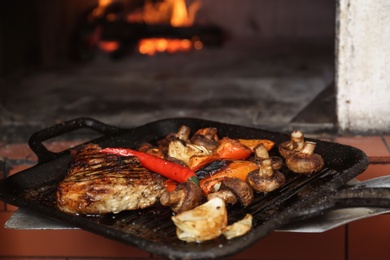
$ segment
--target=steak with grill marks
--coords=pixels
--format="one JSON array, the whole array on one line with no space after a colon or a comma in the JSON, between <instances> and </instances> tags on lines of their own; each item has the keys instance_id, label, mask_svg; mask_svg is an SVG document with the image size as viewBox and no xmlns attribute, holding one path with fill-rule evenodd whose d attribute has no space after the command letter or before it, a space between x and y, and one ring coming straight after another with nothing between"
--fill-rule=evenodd
<instances>
[{"instance_id":1,"label":"steak with grill marks","mask_svg":"<svg viewBox=\"0 0 390 260\"><path fill-rule=\"evenodd\" d=\"M133 210L145 208L154 205L158 202L161 195L165 190L163 177L144 168L136 157L123 157L100 153L101 147L95 144L89 144L75 149L71 151L72 159L68 172L63 181L59 183L56 195L58 208L65 212L77 214L94 214L117 213L124 210Z\"/></svg>"}]
</instances>

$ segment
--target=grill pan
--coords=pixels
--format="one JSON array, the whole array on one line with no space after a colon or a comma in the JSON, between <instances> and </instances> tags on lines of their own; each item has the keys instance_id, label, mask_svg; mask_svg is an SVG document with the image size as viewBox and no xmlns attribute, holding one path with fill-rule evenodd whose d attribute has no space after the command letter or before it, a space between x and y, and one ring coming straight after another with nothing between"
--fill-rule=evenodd
<instances>
[{"instance_id":1,"label":"grill pan","mask_svg":"<svg viewBox=\"0 0 390 260\"><path fill-rule=\"evenodd\" d=\"M228 241L223 237L202 243L186 243L176 238L176 228L171 220L172 213L169 208L160 206L134 211L125 211L118 214L109 214L97 217L71 215L58 210L55 205L55 186L64 178L70 159L70 149L56 153L46 150L43 142L55 137L70 133L87 127L103 135L87 143L96 143L103 147L123 147L136 148L144 142L154 143L168 134L177 131L181 125L187 125L193 130L208 127L217 127L219 137L227 136L231 138L252 138L269 139L275 142L275 147L281 143L290 139L289 135L260 129L192 118L172 118L155 121L135 128L125 129L111 126L90 118L79 118L46 128L32 135L29 140L30 147L38 157L38 162L35 166L15 174L0 182L0 199L7 203L36 212L81 228L85 230L170 259L208 259L226 257L240 252L277 229L292 222L319 215L325 211L332 208L361 206L390 207L390 190L385 188L366 189L362 188L342 188L343 185L364 171L368 165L368 158L361 150L345 145L307 138L317 143L316 152L322 155L325 161L325 168L320 172L307 177L284 171L287 181L284 187L279 190L266 194L256 194L254 203L245 209L240 206L228 206L229 224L240 219L247 213L253 214L253 228L248 234ZM277 149L270 150L270 155L277 155Z\"/></svg>"}]
</instances>

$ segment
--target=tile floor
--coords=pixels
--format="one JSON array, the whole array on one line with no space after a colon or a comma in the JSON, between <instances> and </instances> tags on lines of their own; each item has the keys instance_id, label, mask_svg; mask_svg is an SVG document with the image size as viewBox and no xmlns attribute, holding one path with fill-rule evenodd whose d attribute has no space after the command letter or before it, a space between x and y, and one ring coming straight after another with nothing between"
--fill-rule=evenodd
<instances>
[{"instance_id":1,"label":"tile floor","mask_svg":"<svg viewBox=\"0 0 390 260\"><path fill-rule=\"evenodd\" d=\"M358 260L363 259L388 259L388 245L390 241L390 215L386 214L354 222L323 233L300 233L274 232L251 247L228 259L344 259ZM0 202L0 259L26 260L31 259L59 259L63 260L88 259L162 259L157 256L81 230L17 230L4 228L5 223L17 208L13 206ZM331 138L332 141L353 146L362 150L369 156L370 166L356 179L365 180L390 174L390 136L336 136ZM0 177L3 178L27 168L32 167L36 162L37 158L25 142L11 143L3 141L0 144ZM48 144L47 149L60 151L71 147L84 141L82 138L69 141L55 141Z\"/></svg>"}]
</instances>

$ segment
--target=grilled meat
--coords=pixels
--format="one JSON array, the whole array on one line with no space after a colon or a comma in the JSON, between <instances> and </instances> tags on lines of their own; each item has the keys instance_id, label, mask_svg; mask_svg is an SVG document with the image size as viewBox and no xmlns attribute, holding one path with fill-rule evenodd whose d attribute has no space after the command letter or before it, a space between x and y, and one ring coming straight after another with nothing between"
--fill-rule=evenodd
<instances>
[{"instance_id":1,"label":"grilled meat","mask_svg":"<svg viewBox=\"0 0 390 260\"><path fill-rule=\"evenodd\" d=\"M72 151L73 160L70 165L68 173L62 182L59 183L57 191L57 204L60 210L70 213L79 214L92 214L117 213L124 210L132 210L145 208L153 205L158 202L161 195L165 190L163 177L142 167L139 161L136 157L121 157L114 155L105 154L99 152L101 148L95 144L89 144Z\"/></svg>"}]
</instances>

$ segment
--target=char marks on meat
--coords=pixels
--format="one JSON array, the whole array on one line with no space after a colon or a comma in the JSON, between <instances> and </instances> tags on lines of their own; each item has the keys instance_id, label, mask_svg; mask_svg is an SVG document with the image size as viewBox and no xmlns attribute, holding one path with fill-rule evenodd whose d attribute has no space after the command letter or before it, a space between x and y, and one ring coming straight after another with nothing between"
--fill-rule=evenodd
<instances>
[{"instance_id":1,"label":"char marks on meat","mask_svg":"<svg viewBox=\"0 0 390 260\"><path fill-rule=\"evenodd\" d=\"M94 214L117 213L124 210L134 210L149 207L157 203L161 195L165 190L163 177L144 168L136 157L123 157L100 153L101 148L95 144L89 144L78 148L71 151L72 159L68 172L63 181L59 183L57 191L57 204L60 210L70 213L79 214Z\"/></svg>"}]
</instances>

